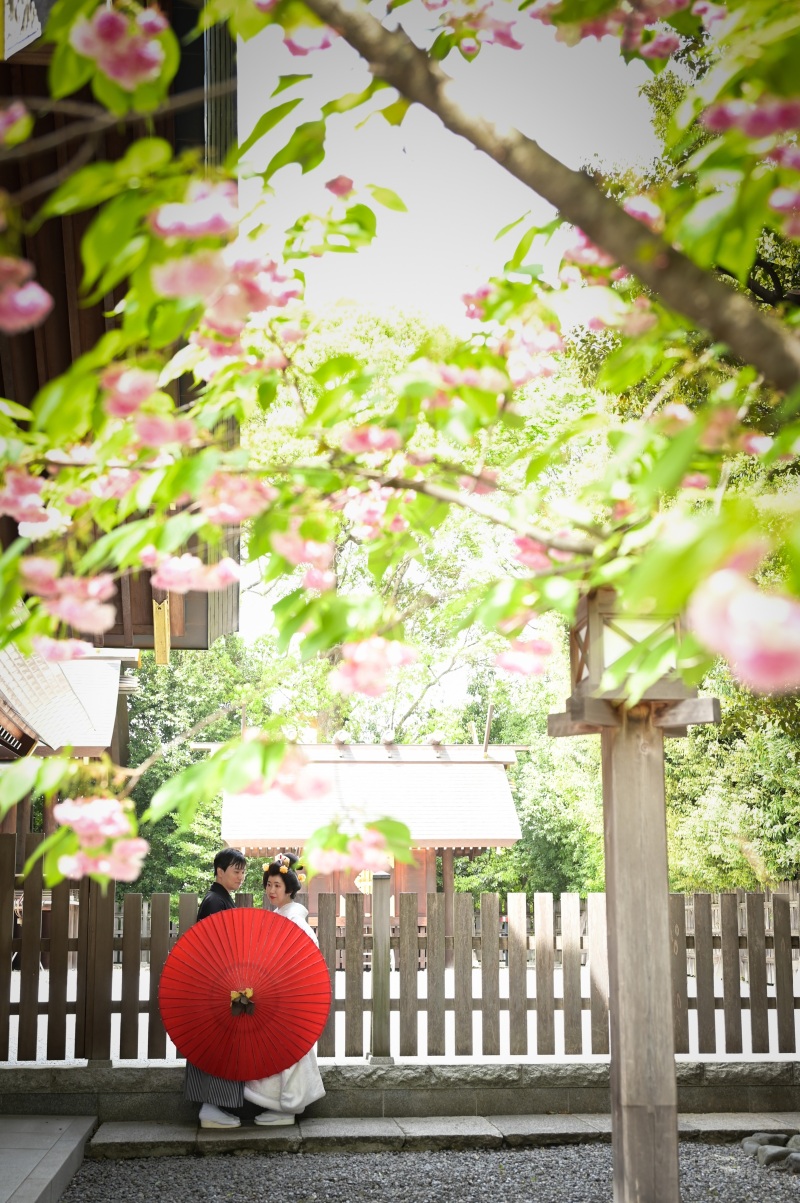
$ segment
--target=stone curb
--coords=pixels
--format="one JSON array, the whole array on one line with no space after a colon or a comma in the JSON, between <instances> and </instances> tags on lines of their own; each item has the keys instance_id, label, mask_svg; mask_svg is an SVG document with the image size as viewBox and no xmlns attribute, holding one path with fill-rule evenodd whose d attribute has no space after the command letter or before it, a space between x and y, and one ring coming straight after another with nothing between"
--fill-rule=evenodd
<instances>
[{"instance_id":1,"label":"stone curb","mask_svg":"<svg viewBox=\"0 0 800 1203\"><path fill-rule=\"evenodd\" d=\"M296 1126L272 1130L246 1126L232 1130L199 1129L196 1125L172 1124L160 1121L103 1123L84 1153L89 1159L111 1159L136 1157L289 1152L322 1153L465 1150L480 1148L522 1148L611 1141L610 1115L578 1115L501 1115L488 1118L472 1116L327 1119L301 1119ZM800 1116L750 1115L682 1115L679 1126L680 1139L708 1143L736 1143L756 1128L767 1132L800 1130Z\"/></svg>"}]
</instances>

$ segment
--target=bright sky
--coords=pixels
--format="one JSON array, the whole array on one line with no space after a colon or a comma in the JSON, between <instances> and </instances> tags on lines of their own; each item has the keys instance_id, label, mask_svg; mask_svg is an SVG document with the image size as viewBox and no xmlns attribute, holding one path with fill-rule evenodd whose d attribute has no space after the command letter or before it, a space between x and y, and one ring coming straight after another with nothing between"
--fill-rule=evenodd
<instances>
[{"instance_id":1,"label":"bright sky","mask_svg":"<svg viewBox=\"0 0 800 1203\"><path fill-rule=\"evenodd\" d=\"M301 212L324 212L333 199L323 184L340 173L353 179L358 190L371 183L394 189L409 207L404 215L374 204L366 191L360 196L378 212L378 238L358 255L332 255L298 264L307 276L306 300L315 309L345 298L383 310L400 306L457 329L465 330L463 295L500 270L521 231L515 231L499 244L493 240L499 229L531 209L532 220L548 221L551 208L482 154L448 132L434 116L414 106L398 129L376 114L358 131L367 109L329 119L326 159L305 177L296 166L285 168L274 177L275 196L268 198L266 215L281 247L283 232ZM504 125L513 124L573 168L597 159L605 165L634 166L649 163L659 150L650 126L649 107L637 91L650 74L642 63L624 64L612 39L567 48L556 42L554 32L523 16L517 34L527 42L521 52L487 45L471 65L455 54L444 62L463 107ZM265 110L301 92L307 100L252 151L247 161L261 171L297 122L318 118L320 105L331 98L364 89L371 78L356 54L341 40L325 51L297 59L284 49L280 30L270 29L239 47L239 122L242 141ZM253 593L242 594L241 630L250 639L270 626L269 611ZM416 12L421 39L437 19L414 1L399 10L404 22ZM313 73L313 78L269 101L280 75ZM260 180L241 190L245 207L257 203ZM384 107L394 95L388 89L379 93L371 108Z\"/></svg>"},{"instance_id":2,"label":"bright sky","mask_svg":"<svg viewBox=\"0 0 800 1203\"><path fill-rule=\"evenodd\" d=\"M461 295L498 271L514 247L514 233L500 245L493 241L498 230L527 211L544 222L553 214L549 206L466 142L451 135L434 116L414 106L398 129L375 114L360 131L354 128L368 110L329 118L326 159L304 178L296 166L284 168L273 178L277 195L269 200L269 221L280 234L299 212L326 210L332 198L324 182L340 174L352 177L358 190L373 183L396 190L410 209L406 215L374 205L365 190L360 197L378 211L378 237L373 245L355 255L331 255L320 261L301 261L307 276L307 299L314 309L344 297L385 309L394 305L422 312L452 326L463 322ZM463 107L505 125L512 124L574 168L598 158L604 165L640 165L652 160L658 149L649 121L649 107L637 91L650 74L641 62L625 65L612 38L568 48L556 42L554 32L522 14L517 33L527 41L521 52L487 45L471 65L455 53L444 62ZM341 39L327 50L295 58L284 49L279 29L269 29L239 48L239 135L246 138L262 111L302 91L307 100L252 151L247 161L261 169L288 136L294 121L318 118L320 102L366 87L370 77L355 53ZM309 72L315 77L269 101L279 75ZM420 31L435 24L437 18L415 2L398 10L404 21L416 11ZM389 89L378 93L371 108L384 107L394 95ZM253 184L243 195L246 203L254 203L258 192Z\"/></svg>"}]
</instances>

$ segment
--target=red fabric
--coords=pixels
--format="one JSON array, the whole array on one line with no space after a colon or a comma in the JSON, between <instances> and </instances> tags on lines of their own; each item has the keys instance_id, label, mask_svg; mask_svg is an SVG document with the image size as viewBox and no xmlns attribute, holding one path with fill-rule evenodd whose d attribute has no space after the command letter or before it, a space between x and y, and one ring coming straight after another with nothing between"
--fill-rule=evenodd
<instances>
[{"instance_id":1,"label":"red fabric","mask_svg":"<svg viewBox=\"0 0 800 1203\"><path fill-rule=\"evenodd\" d=\"M269 911L239 907L215 914L194 925L180 938L166 960L159 984L159 1002L163 1024L181 1055L208 1074L236 1081L272 1076L295 1064L318 1040L327 1019L331 1001L330 975L321 953L311 939L293 922ZM252 988L253 1011L249 1015L231 1012L231 992Z\"/></svg>"}]
</instances>

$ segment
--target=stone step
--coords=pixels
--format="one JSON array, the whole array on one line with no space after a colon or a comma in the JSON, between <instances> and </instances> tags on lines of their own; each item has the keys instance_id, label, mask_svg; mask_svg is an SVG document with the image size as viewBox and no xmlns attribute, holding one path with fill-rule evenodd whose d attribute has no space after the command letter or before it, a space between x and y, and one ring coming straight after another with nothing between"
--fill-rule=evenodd
<instances>
[{"instance_id":1,"label":"stone step","mask_svg":"<svg viewBox=\"0 0 800 1203\"><path fill-rule=\"evenodd\" d=\"M98 1124L94 1116L38 1116L3 1116L0 1122L0 1203L56 1203L79 1167L84 1155L84 1146Z\"/></svg>"},{"instance_id":2,"label":"stone step","mask_svg":"<svg viewBox=\"0 0 800 1203\"><path fill-rule=\"evenodd\" d=\"M88 1159L123 1158L242 1152L272 1153L302 1150L306 1153L463 1150L479 1148L525 1147L611 1141L611 1116L601 1113L574 1115L522 1115L371 1118L301 1118L295 1125L270 1129L247 1125L233 1129L201 1129L195 1124L132 1121L102 1123L84 1152ZM681 1115L679 1123L680 1139L716 1143L734 1143L756 1131L800 1132L800 1113L758 1114L757 1113Z\"/></svg>"}]
</instances>

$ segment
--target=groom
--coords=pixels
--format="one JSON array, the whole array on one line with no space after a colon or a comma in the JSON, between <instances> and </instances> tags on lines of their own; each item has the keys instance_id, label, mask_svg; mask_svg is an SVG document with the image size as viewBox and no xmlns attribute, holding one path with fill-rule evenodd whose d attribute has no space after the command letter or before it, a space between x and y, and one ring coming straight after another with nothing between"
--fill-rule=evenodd
<instances>
[{"instance_id":1,"label":"groom","mask_svg":"<svg viewBox=\"0 0 800 1203\"><path fill-rule=\"evenodd\" d=\"M199 1121L202 1128L233 1128L241 1125L240 1117L223 1108L238 1108L244 1105L244 1082L221 1078L205 1073L187 1060L184 1091L184 1095L187 1100L200 1103ZM238 849L228 848L217 853L213 863L215 880L201 902L198 913L198 921L225 910L234 909L235 905L232 894L240 889L246 872L246 859Z\"/></svg>"}]
</instances>

